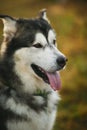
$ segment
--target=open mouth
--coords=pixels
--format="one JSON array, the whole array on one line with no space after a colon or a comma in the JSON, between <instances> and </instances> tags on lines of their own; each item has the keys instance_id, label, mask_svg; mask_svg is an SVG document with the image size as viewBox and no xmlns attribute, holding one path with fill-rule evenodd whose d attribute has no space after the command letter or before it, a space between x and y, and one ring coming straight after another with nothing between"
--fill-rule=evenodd
<instances>
[{"instance_id":1,"label":"open mouth","mask_svg":"<svg viewBox=\"0 0 87 130\"><path fill-rule=\"evenodd\" d=\"M31 65L31 66L36 75L43 79L44 82L50 84L51 88L54 90L59 90L61 87L61 83L60 76L58 72L55 72L51 73L46 71L40 67L34 64Z\"/></svg>"}]
</instances>

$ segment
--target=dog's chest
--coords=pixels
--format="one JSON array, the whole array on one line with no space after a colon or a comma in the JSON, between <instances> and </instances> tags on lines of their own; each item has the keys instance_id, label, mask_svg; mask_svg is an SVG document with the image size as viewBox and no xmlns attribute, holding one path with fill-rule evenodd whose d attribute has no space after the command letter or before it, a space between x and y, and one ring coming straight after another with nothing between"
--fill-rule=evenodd
<instances>
[{"instance_id":1,"label":"dog's chest","mask_svg":"<svg viewBox=\"0 0 87 130\"><path fill-rule=\"evenodd\" d=\"M23 120L19 121L14 120L12 121L8 121L7 126L8 126L8 130L17 130L15 129L20 130L35 130L33 129L38 130L51 130L51 128L52 128L55 117L55 111L50 114L46 113L41 113L38 115L37 115L33 113L33 117L30 117L31 119L27 121L21 121Z\"/></svg>"},{"instance_id":2,"label":"dog's chest","mask_svg":"<svg viewBox=\"0 0 87 130\"><path fill-rule=\"evenodd\" d=\"M55 119L56 111L57 96L58 95L54 94L50 96L47 102L48 102L48 104L46 108L39 111L36 111L30 108L25 105L26 106L22 106L20 105L16 106L15 111L13 107L10 108L13 109L14 112L20 115L24 115L28 118L26 120L20 119L22 120L14 120L14 119L7 122L7 124L8 130L16 130L14 129L23 130L35 130L33 129L38 130L51 130ZM43 101L42 97L41 100L39 97L35 100L38 100L39 98L39 102L38 103L44 102ZM10 103L7 104L10 105Z\"/></svg>"}]
</instances>

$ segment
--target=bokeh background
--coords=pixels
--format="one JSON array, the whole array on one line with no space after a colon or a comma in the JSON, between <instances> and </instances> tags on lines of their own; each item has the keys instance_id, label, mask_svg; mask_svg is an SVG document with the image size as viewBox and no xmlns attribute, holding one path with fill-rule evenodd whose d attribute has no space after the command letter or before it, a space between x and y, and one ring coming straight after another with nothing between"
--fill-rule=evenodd
<instances>
[{"instance_id":1,"label":"bokeh background","mask_svg":"<svg viewBox=\"0 0 87 130\"><path fill-rule=\"evenodd\" d=\"M14 17L29 17L29 18L37 16L40 9L47 8L48 16L51 22L53 27L55 28L57 35L57 39L58 47L68 58L68 62L66 67L65 70L61 71L62 87L61 91L59 92L62 98L59 104L57 117L56 120L53 130L87 130L87 0L13 0L0 0L0 14L6 14L10 15ZM2 31L3 25L1 21L0 22L0 41L2 41Z\"/></svg>"}]
</instances>

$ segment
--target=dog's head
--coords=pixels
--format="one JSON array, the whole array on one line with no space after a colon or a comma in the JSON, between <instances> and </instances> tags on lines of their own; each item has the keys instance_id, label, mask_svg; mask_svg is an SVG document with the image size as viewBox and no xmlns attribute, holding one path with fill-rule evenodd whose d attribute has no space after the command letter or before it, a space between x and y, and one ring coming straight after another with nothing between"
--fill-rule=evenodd
<instances>
[{"instance_id":1,"label":"dog's head","mask_svg":"<svg viewBox=\"0 0 87 130\"><path fill-rule=\"evenodd\" d=\"M29 83L30 82L33 87L36 83L34 82L41 82L46 84L50 84L53 89L55 90L59 89L60 85L60 83L59 74L56 72L65 67L65 65L67 60L65 56L56 48L56 35L47 18L46 14L46 10L44 10L40 12L40 16L38 18L32 19L15 19L9 16L5 15L0 15L0 17L3 21L4 25L4 31L3 36L4 34L4 40L1 46L1 55L6 55L9 59L9 57L13 57L15 64L15 68L16 72L19 76L23 82L28 82L27 86ZM34 78L38 79L34 81L33 80ZM30 80L32 81L27 81Z\"/></svg>"}]
</instances>

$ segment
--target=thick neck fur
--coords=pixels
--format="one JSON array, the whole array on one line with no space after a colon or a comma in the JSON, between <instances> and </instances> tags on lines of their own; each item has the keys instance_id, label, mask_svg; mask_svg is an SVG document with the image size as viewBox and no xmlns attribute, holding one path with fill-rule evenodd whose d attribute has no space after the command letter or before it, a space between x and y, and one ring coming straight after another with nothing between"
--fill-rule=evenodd
<instances>
[{"instance_id":1,"label":"thick neck fur","mask_svg":"<svg viewBox=\"0 0 87 130\"><path fill-rule=\"evenodd\" d=\"M8 57L3 56L3 58L1 58L0 63L0 79L1 85L2 83L4 87L8 87L14 89L18 89L17 85L18 86L20 87L21 83L19 79L16 74L15 74L13 69L14 67L14 62L13 62L11 57L8 58Z\"/></svg>"}]
</instances>

